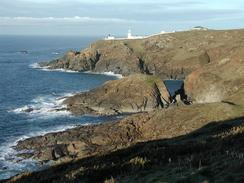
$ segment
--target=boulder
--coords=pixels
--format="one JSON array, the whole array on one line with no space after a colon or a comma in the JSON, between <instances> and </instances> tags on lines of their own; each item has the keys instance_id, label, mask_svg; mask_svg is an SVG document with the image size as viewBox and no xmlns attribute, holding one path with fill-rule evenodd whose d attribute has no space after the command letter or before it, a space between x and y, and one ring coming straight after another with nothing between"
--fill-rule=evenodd
<instances>
[{"instance_id":1,"label":"boulder","mask_svg":"<svg viewBox=\"0 0 244 183\"><path fill-rule=\"evenodd\" d=\"M186 79L185 84L185 88L186 92L195 102L200 103L206 103L219 102L224 101L232 95L236 93L239 93L239 98L234 102L239 104L239 100L244 97L244 93L238 91L244 86L244 51L243 47L235 47L229 54L227 58L221 58L215 62L204 66L204 67L198 69L191 73Z\"/></svg>"}]
</instances>

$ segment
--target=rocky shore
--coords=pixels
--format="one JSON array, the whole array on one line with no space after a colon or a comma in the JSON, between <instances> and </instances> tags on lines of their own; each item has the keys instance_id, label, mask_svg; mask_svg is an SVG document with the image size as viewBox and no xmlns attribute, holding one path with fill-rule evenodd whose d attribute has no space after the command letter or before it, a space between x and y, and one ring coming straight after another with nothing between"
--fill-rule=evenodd
<instances>
[{"instance_id":1,"label":"rocky shore","mask_svg":"<svg viewBox=\"0 0 244 183\"><path fill-rule=\"evenodd\" d=\"M96 89L70 97L65 102L71 112L77 115L90 114L108 115L126 113L137 113L118 121L95 125L80 127L62 132L49 134L20 141L15 148L19 150L32 150L30 154L19 154L25 158L33 158L43 162L53 161L56 165L40 172L20 174L4 182L75 182L200 182L229 182L241 182L243 175L239 178L234 176L234 172L239 176L243 170L243 133L244 99L244 30L219 31L209 30L207 31L193 31L165 34L141 40L122 40L100 41L94 43L88 48L79 52L70 51L64 57L41 65L53 70L58 68L81 71L106 72L110 71L127 76L122 79L108 82ZM163 83L163 79L184 79L183 88L171 96ZM177 106L171 103L177 100ZM188 105L190 100L194 104Z\"/></svg>"},{"instance_id":2,"label":"rocky shore","mask_svg":"<svg viewBox=\"0 0 244 183\"><path fill-rule=\"evenodd\" d=\"M239 110L239 107L224 103L213 103L211 104L197 104L185 107L186 106L173 107L166 110L164 109L157 110L150 112L139 113L118 121L97 125L84 126L57 133L52 133L39 137L32 138L19 142L15 149L22 150L32 150L34 154L28 154L29 157L45 162L51 160L55 160L60 162L75 158L82 158L93 155L100 155L128 147L139 142L144 142L159 139L170 138L188 134L192 131L196 130L207 124L216 120L221 121L240 117L244 114L244 110Z\"/></svg>"},{"instance_id":3,"label":"rocky shore","mask_svg":"<svg viewBox=\"0 0 244 183\"><path fill-rule=\"evenodd\" d=\"M229 56L234 54L238 54L238 49L241 49L242 41L241 41L244 36L243 30L235 30L223 31L209 30L207 31L190 31L164 34L144 39L132 40L113 40L107 41L101 40L93 43L87 48L78 52L76 51L69 51L64 57L49 62L41 63L41 66L47 66L51 69L65 69L79 71L107 72L111 71L117 74L121 74L125 76L135 73L141 73L157 75L162 79L183 79L193 71L206 65L217 63L223 63L228 62Z\"/></svg>"},{"instance_id":4,"label":"rocky shore","mask_svg":"<svg viewBox=\"0 0 244 183\"><path fill-rule=\"evenodd\" d=\"M113 114L132 113L150 111L168 106L170 102L170 95L162 80L156 76L152 76L140 74L136 74L119 80L110 81L106 83L102 86L93 90L76 95L67 99L65 102L68 106L68 109L75 114L85 114L89 113L110 115Z\"/></svg>"}]
</instances>

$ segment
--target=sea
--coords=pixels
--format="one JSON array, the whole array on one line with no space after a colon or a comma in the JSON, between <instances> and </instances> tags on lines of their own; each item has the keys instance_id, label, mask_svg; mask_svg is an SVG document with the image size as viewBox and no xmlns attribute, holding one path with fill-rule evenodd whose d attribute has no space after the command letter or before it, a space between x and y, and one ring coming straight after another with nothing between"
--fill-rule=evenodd
<instances>
[{"instance_id":1,"label":"sea","mask_svg":"<svg viewBox=\"0 0 244 183\"><path fill-rule=\"evenodd\" d=\"M49 61L63 56L67 51L72 50L78 51L89 46L89 44L99 39L99 37L45 36L0 36L0 179L6 179L22 172L39 170L49 165L40 164L32 159L24 160L16 156L18 152L13 148L17 143L20 140L53 132L63 131L67 129L82 125L95 124L119 119L124 116L94 116L90 115L76 116L65 110L58 110L64 108L63 103L64 99L77 93L87 91L97 87L109 80L114 80L122 77L111 72L105 73L86 73L69 71L60 69L58 70L50 70L39 67L38 63L45 61ZM168 89L171 94L180 87L183 81L174 81L170 80L165 82Z\"/></svg>"},{"instance_id":2,"label":"sea","mask_svg":"<svg viewBox=\"0 0 244 183\"><path fill-rule=\"evenodd\" d=\"M69 50L80 50L88 46L92 42L96 41L99 37L80 37L64 36L60 37L48 36L0 36L0 179L5 179L22 172L27 171L31 171L39 169L44 167L34 160L23 160L15 155L17 152L12 148L18 141L31 137L45 134L51 132L62 131L66 129L72 128L78 125L85 125L118 119L118 116L103 117L86 115L82 116L73 116L67 110L57 112L57 109L63 108L62 101L67 97L79 92L86 91L99 86L109 80L118 79L118 76L111 73L98 74L88 73L83 73L60 70L54 70L50 71L39 67L37 63L52 60L62 56ZM29 108L33 111L28 112Z\"/></svg>"}]
</instances>

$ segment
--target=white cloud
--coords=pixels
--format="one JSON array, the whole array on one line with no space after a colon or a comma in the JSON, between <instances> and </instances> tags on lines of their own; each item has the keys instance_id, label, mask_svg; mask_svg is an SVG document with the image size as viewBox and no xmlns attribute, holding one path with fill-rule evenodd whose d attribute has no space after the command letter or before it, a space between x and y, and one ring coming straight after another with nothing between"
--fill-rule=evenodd
<instances>
[{"instance_id":1,"label":"white cloud","mask_svg":"<svg viewBox=\"0 0 244 183\"><path fill-rule=\"evenodd\" d=\"M138 23L138 21L134 20L123 19L117 18L103 18L89 17L85 17L75 16L73 17L0 17L0 25L28 25L43 24L48 23L66 24L73 23L71 24L78 23L122 23Z\"/></svg>"}]
</instances>

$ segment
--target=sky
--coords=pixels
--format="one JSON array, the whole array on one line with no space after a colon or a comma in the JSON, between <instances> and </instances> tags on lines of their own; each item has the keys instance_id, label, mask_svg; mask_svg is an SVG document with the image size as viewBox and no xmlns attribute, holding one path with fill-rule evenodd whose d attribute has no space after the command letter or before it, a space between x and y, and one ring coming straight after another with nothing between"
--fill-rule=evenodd
<instances>
[{"instance_id":1,"label":"sky","mask_svg":"<svg viewBox=\"0 0 244 183\"><path fill-rule=\"evenodd\" d=\"M93 36L104 36L110 34L115 35L125 35L130 28L133 34L138 35L146 35L163 31L177 31L189 29L195 26L202 26L214 29L227 29L244 28L244 0L153 0L0 0L0 35L70 35Z\"/></svg>"}]
</instances>

